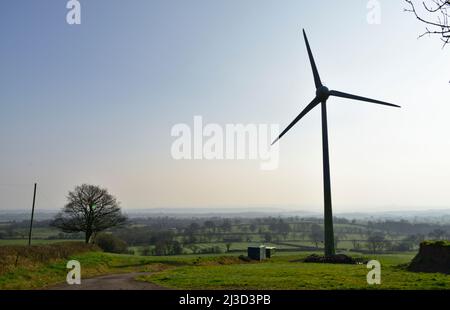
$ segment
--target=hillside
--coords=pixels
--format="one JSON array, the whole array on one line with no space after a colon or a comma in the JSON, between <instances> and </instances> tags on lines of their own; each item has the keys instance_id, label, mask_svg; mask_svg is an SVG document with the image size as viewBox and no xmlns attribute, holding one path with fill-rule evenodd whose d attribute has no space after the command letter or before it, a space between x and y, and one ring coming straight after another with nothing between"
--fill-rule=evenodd
<instances>
[{"instance_id":1,"label":"hillside","mask_svg":"<svg viewBox=\"0 0 450 310\"><path fill-rule=\"evenodd\" d=\"M419 273L408 271L407 266L416 253L375 255L367 258L380 260L382 267L382 283L378 286L369 286L366 281L367 269L365 265L338 265L303 263L302 259L311 252L298 253L288 252L279 253L271 259L263 262L249 262L239 259L237 254L213 255L139 256L104 253L90 246L86 248L81 244L69 246L76 249L72 252L67 250L68 244L54 244L53 249L59 249L58 255L29 255L15 264L16 253L12 253L11 247L0 247L2 268L0 272L0 289L36 289L47 288L65 282L67 271L65 264L70 259L76 259L81 263L82 280L106 274L126 274L140 272L151 273L144 275L136 275L137 280L150 282L162 287L182 289L333 289L450 289L450 276L438 273ZM31 252L42 253L49 246L35 246ZM14 247L26 253L28 247Z\"/></svg>"}]
</instances>

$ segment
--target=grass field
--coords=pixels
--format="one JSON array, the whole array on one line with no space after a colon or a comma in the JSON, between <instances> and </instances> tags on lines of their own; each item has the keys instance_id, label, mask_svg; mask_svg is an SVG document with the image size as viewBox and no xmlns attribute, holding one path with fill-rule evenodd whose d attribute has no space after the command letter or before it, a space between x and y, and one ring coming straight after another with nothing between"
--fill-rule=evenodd
<instances>
[{"instance_id":1,"label":"grass field","mask_svg":"<svg viewBox=\"0 0 450 310\"><path fill-rule=\"evenodd\" d=\"M12 272L0 274L0 289L39 289L51 285L65 282L67 273L66 264L69 259L74 259L79 261L81 265L81 271L82 279L105 274L130 272L137 271L154 271L164 267L156 261L149 261L143 260L136 256L118 255L99 252L91 252L72 256L66 260L59 260L49 263L32 266L18 267Z\"/></svg>"},{"instance_id":2,"label":"grass field","mask_svg":"<svg viewBox=\"0 0 450 310\"><path fill-rule=\"evenodd\" d=\"M209 243L198 243L184 247L183 254L200 254L202 249L209 249L213 247L217 247L221 249L221 253L226 253L227 251L226 242L213 242ZM248 242L235 242L231 244L230 250L235 252L238 251L245 253L247 252L247 247L250 245L259 245L263 243L257 242L250 243ZM278 249L289 249L293 250L296 246L291 246L285 245L281 246L275 243L266 243L265 241L263 245L276 247ZM137 255L142 255L142 250L145 246L132 246L127 248L133 251ZM191 246L195 246L198 252L194 253L192 250ZM154 246L149 246L150 248L154 248ZM311 246L311 244L305 244Z\"/></svg>"},{"instance_id":3,"label":"grass field","mask_svg":"<svg viewBox=\"0 0 450 310\"><path fill-rule=\"evenodd\" d=\"M246 262L239 260L236 254L206 255L156 256L121 255L98 252L90 252L71 256L70 259L75 259L81 262L82 279L103 274L118 273L137 271L152 271L152 275L140 277L139 280L152 282L165 287L180 289L322 289L450 289L450 275L434 273L416 273L407 271L405 266L413 257L415 253L370 256L366 258L379 260L382 266L381 285L375 286L369 286L366 281L368 270L365 265L341 265L306 263L298 261L310 253L279 253L271 259L263 262ZM65 281L67 270L65 265L67 260L57 260L48 263L29 266L22 266L11 272L0 274L0 289L37 289Z\"/></svg>"},{"instance_id":4,"label":"grass field","mask_svg":"<svg viewBox=\"0 0 450 310\"><path fill-rule=\"evenodd\" d=\"M141 280L149 281L167 287L185 289L312 289L450 289L450 275L417 273L407 271L405 267L415 254L380 255L369 258L379 260L382 266L381 285L368 285L366 279L368 271L366 265L343 265L304 263L297 261L307 254L297 255L287 253L276 256L266 262L234 265L222 265L218 264L199 266L184 266L176 268L170 268L152 275L143 277Z\"/></svg>"},{"instance_id":5,"label":"grass field","mask_svg":"<svg viewBox=\"0 0 450 310\"><path fill-rule=\"evenodd\" d=\"M54 239L50 240L46 239L32 239L32 245L36 245L51 244L63 242L78 242L83 240L76 240L58 239ZM28 239L0 239L0 246L9 245L27 245L28 243Z\"/></svg>"}]
</instances>

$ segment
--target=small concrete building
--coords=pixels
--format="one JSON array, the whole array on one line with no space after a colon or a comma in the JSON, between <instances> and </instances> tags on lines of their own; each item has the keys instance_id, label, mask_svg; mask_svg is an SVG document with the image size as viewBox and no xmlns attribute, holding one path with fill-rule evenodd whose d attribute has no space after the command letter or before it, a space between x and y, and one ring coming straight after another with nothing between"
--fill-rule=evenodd
<instances>
[{"instance_id":1,"label":"small concrete building","mask_svg":"<svg viewBox=\"0 0 450 310\"><path fill-rule=\"evenodd\" d=\"M265 247L265 255L267 259L270 259L273 254L275 253L275 249L277 248L274 247Z\"/></svg>"},{"instance_id":2,"label":"small concrete building","mask_svg":"<svg viewBox=\"0 0 450 310\"><path fill-rule=\"evenodd\" d=\"M265 259L266 257L266 250L265 246L261 245L262 246L249 246L248 249L248 257L254 260L258 260L260 261Z\"/></svg>"},{"instance_id":3,"label":"small concrete building","mask_svg":"<svg viewBox=\"0 0 450 310\"><path fill-rule=\"evenodd\" d=\"M259 261L270 258L273 254L275 249L275 247L267 247L263 245L259 245L261 246L249 246L248 249L248 257L254 260L259 260Z\"/></svg>"}]
</instances>

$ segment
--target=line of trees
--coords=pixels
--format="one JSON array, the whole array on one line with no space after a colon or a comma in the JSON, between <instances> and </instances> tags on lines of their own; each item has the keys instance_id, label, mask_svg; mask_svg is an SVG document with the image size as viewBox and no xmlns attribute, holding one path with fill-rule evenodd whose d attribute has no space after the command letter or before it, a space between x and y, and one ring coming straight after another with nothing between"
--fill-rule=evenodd
<instances>
[{"instance_id":1,"label":"line of trees","mask_svg":"<svg viewBox=\"0 0 450 310\"><path fill-rule=\"evenodd\" d=\"M198 242L220 242L225 244L226 251L230 251L234 242L250 242L254 240L268 242L285 242L290 237L292 242L299 239L312 242L316 248L322 247L324 236L322 220L317 218L301 219L297 217L283 218L266 217L253 219L221 218L194 219L161 217L133 220L133 223L123 215L118 200L105 189L98 186L83 184L68 193L67 203L62 210L51 222L37 222L35 227L50 225L63 231L56 236L63 238L84 234L85 243L96 242L109 251L123 252L128 245L152 246L144 248L143 252L155 255L173 255L182 254L185 247L195 253L205 251L212 253L224 251L221 247L215 246L208 248L195 246ZM429 223L413 223L406 221L370 221L366 223L351 220L335 218L335 223L340 224L336 228L335 238L336 248L342 241L351 241L354 250L361 249L364 244L371 252L410 250L426 237L437 240L450 238L450 225L440 225ZM2 227L0 238L13 236L15 228L23 230L27 227L25 221L21 223L11 223ZM348 235L360 235L366 239L349 239ZM109 234L98 235L104 231L109 231ZM131 224L140 223L138 227Z\"/></svg>"}]
</instances>

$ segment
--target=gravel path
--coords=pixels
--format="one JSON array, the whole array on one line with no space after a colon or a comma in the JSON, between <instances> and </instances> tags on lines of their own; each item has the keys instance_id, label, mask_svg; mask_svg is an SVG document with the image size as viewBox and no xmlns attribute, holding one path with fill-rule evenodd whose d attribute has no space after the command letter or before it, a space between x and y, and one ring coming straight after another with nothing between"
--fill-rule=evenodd
<instances>
[{"instance_id":1,"label":"gravel path","mask_svg":"<svg viewBox=\"0 0 450 310\"><path fill-rule=\"evenodd\" d=\"M165 290L166 288L148 282L144 282L135 280L135 278L141 275L147 275L151 273L139 272L133 272L135 273L114 274L85 279L81 279L81 285L68 285L67 283L61 284L47 288L47 289L52 290Z\"/></svg>"}]
</instances>

